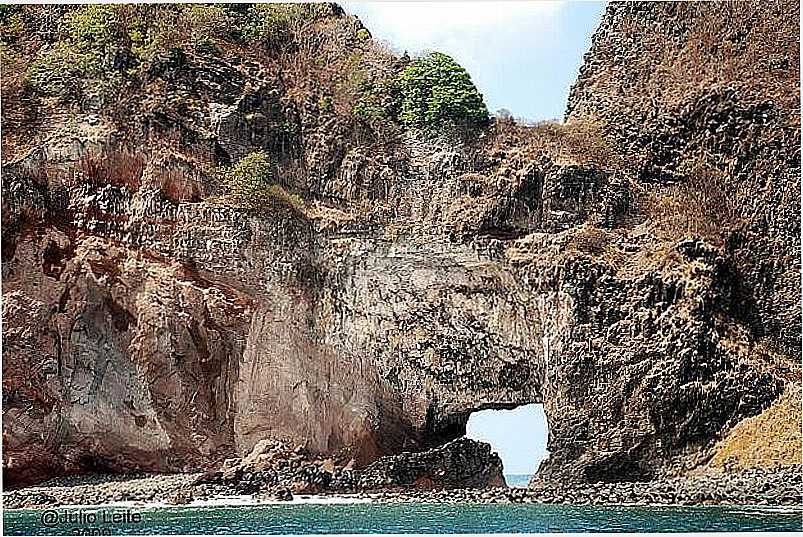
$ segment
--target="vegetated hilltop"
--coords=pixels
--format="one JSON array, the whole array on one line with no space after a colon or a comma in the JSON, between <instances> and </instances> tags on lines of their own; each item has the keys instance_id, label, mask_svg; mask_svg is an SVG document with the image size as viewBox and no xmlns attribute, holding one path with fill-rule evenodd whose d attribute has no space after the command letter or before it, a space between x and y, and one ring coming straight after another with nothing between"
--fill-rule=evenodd
<instances>
[{"instance_id":1,"label":"vegetated hilltop","mask_svg":"<svg viewBox=\"0 0 803 537\"><path fill-rule=\"evenodd\" d=\"M272 438L362 466L384 455L427 450L462 435L472 411L543 402L550 428L549 452L537 478L576 481L644 480L707 469L746 437L771 446L787 436L761 433L799 426L799 417L771 405L785 392L799 399L799 167L799 111L787 88L800 80L791 45L756 28L784 27L790 4L614 5L609 6L569 101L566 123L525 127L503 117L491 118L468 74L447 55L398 56L377 43L359 21L332 4L71 6L3 6L2 16L4 473L10 485L84 471L197 471ZM748 77L742 68L769 57L773 76ZM734 467L764 463L754 452Z\"/></svg>"}]
</instances>

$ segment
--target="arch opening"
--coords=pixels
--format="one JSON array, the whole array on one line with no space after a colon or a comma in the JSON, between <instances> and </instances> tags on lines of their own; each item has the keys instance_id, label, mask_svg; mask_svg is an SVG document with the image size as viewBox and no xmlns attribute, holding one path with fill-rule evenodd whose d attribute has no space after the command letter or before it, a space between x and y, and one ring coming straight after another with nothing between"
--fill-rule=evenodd
<instances>
[{"instance_id":1,"label":"arch opening","mask_svg":"<svg viewBox=\"0 0 803 537\"><path fill-rule=\"evenodd\" d=\"M526 487L530 479L541 463L548 455L547 447L548 427L542 404L527 404L509 410L495 409L476 411L471 414L466 425L466 437L472 439L489 443L502 460L505 478L509 487Z\"/></svg>"}]
</instances>

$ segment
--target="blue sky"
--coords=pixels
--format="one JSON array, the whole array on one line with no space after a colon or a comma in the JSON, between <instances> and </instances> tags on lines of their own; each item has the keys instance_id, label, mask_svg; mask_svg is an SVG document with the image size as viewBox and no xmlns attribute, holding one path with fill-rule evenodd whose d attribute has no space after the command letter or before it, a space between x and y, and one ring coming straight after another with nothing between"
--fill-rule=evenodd
<instances>
[{"instance_id":1,"label":"blue sky","mask_svg":"<svg viewBox=\"0 0 803 537\"><path fill-rule=\"evenodd\" d=\"M484 97L490 112L506 107L515 116L531 120L562 119L569 88L575 79L584 54L590 46L590 40L604 10L604 2L561 2L537 1L483 2L347 2L342 4L346 10L359 16L375 38L386 42L399 52L407 51L413 56L433 49L449 54L468 70Z\"/></svg>"},{"instance_id":2,"label":"blue sky","mask_svg":"<svg viewBox=\"0 0 803 537\"><path fill-rule=\"evenodd\" d=\"M472 439L489 442L502 459L505 474L533 474L542 460L546 457L547 426L542 404L530 404L510 410L487 410L473 413L468 420L466 436Z\"/></svg>"}]
</instances>

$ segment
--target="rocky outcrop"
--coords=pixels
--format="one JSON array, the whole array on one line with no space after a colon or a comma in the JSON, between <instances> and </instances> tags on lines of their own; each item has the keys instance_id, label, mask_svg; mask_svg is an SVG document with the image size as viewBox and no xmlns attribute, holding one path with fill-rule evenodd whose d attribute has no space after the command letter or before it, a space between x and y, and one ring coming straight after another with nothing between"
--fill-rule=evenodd
<instances>
[{"instance_id":1,"label":"rocky outcrop","mask_svg":"<svg viewBox=\"0 0 803 537\"><path fill-rule=\"evenodd\" d=\"M210 485L222 488L229 494L272 494L278 496L284 495L292 498L292 494L315 494L353 489L355 480L352 470L337 463L332 459L317 459L301 447L293 449L279 442L267 440L259 442L247 456L240 459L227 459L219 468L198 476L192 484L197 485Z\"/></svg>"},{"instance_id":2,"label":"rocky outcrop","mask_svg":"<svg viewBox=\"0 0 803 537\"><path fill-rule=\"evenodd\" d=\"M669 56L668 43L693 49L694 34L673 34L687 7L614 5L608 10L571 98L567 125L537 128L497 125L475 141L438 145L404 135L385 141L336 111L327 111L291 71L298 46L277 62L244 62L237 49L211 57L195 50L156 60L130 101L137 111L122 118L73 107L65 120L54 112L42 143L2 163L4 472L7 485L29 483L60 474L107 471L200 471L218 467L226 458L245 457L264 441L302 447L315 460L351 461L373 484L455 486L495 482L499 461L486 450L460 440L471 412L543 402L549 425L549 456L535 481L636 481L683 474L706 465L715 443L743 419L760 414L799 379L799 211L799 153L783 145L799 128L799 112L780 98L769 108L731 98L731 70L710 73L706 95L659 109L660 128L642 119L642 104L611 97L631 90L610 84L647 76L634 66L627 78L601 76L630 69L629 58L608 51L626 35L647 67ZM214 171L257 149L274 158L282 187L303 196L303 207L291 210L278 199L257 211L226 204ZM360 26L336 11L323 24L298 30L320 32L308 43L334 60ZM662 31L638 33L640 17L658 21L670 40L637 48ZM721 20L731 5L705 4L692 8L705 20ZM750 208L724 222L716 199ZM750 144L723 161L727 147L743 145L744 128L757 132ZM311 491L323 483L318 464L304 482ZM779 9L750 6L769 25ZM714 162L685 162L720 147ZM741 40L772 48L775 41L756 36ZM798 76L793 62L777 67L787 78ZM657 154L667 135L672 139L671 154ZM760 80L749 95L764 95Z\"/></svg>"},{"instance_id":3,"label":"rocky outcrop","mask_svg":"<svg viewBox=\"0 0 803 537\"><path fill-rule=\"evenodd\" d=\"M348 462L315 457L303 448L291 449L281 443L265 440L259 442L247 457L240 459L228 459L218 469L199 476L194 482L195 486L207 484L222 487L231 494L277 494L285 489L289 494L350 493L362 491L410 489L431 489L484 488L505 486L501 458L491 451L490 445L462 438L423 452L403 452L397 455L385 456L362 468L355 468L353 459Z\"/></svg>"},{"instance_id":4,"label":"rocky outcrop","mask_svg":"<svg viewBox=\"0 0 803 537\"><path fill-rule=\"evenodd\" d=\"M794 61L800 28L784 15L799 11L799 2L776 1L763 6L727 2L712 6L693 4L612 3L595 34L592 48L569 97L566 114L567 122L594 118L616 140L646 195L665 199L668 191L694 200L694 208L670 207L689 222L675 221L674 226L693 228L721 243L732 264L742 299L738 314L756 337L766 339L786 353L795 354L800 346L800 210L799 96L795 89L800 81L799 65ZM657 219L666 218L653 208L644 207L643 211ZM708 223L694 217L693 211L708 213Z\"/></svg>"},{"instance_id":5,"label":"rocky outcrop","mask_svg":"<svg viewBox=\"0 0 803 537\"><path fill-rule=\"evenodd\" d=\"M383 457L358 472L358 489L363 490L385 490L398 488L437 489L505 487L506 483L502 473L502 462L497 454L491 452L491 445L462 438L423 452L406 452L393 456Z\"/></svg>"}]
</instances>

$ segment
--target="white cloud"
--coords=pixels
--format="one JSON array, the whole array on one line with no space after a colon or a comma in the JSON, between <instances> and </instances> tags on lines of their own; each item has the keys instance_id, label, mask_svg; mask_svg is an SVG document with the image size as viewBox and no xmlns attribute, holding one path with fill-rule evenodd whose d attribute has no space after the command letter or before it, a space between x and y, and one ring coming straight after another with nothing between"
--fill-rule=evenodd
<instances>
[{"instance_id":1,"label":"white cloud","mask_svg":"<svg viewBox=\"0 0 803 537\"><path fill-rule=\"evenodd\" d=\"M557 14L563 2L547 1L509 1L487 2L347 2L343 5L348 11L356 13L377 38L388 41L395 49L405 49L413 53L419 53L427 50L452 48L458 51L476 53L489 44L488 40L509 42L524 32L530 36L548 27L552 18Z\"/></svg>"}]
</instances>

